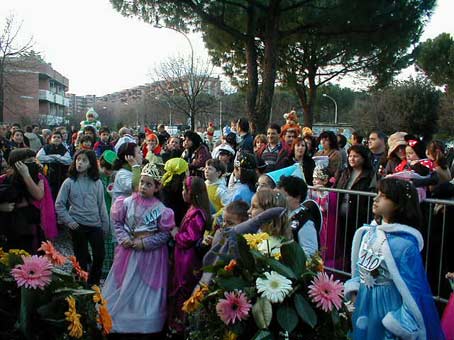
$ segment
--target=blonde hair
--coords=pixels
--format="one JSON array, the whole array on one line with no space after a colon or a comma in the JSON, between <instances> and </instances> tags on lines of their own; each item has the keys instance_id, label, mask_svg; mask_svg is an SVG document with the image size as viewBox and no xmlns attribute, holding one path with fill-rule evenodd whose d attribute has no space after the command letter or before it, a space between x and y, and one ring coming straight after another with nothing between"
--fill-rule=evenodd
<instances>
[{"instance_id":1,"label":"blonde hair","mask_svg":"<svg viewBox=\"0 0 454 340\"><path fill-rule=\"evenodd\" d=\"M287 201L283 194L278 191L271 190L266 188L255 193L258 206L264 210L267 210L274 207L282 207L286 209L281 215L275 218L269 223L266 224L261 227L261 230L273 236L282 236L288 239L292 239L292 234L291 230L288 226L288 209Z\"/></svg>"}]
</instances>

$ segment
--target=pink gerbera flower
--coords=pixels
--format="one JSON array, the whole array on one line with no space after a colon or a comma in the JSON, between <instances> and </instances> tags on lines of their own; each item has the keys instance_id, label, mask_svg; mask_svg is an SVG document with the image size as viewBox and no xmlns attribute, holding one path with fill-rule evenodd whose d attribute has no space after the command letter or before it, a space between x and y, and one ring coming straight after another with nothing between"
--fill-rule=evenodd
<instances>
[{"instance_id":1,"label":"pink gerbera flower","mask_svg":"<svg viewBox=\"0 0 454 340\"><path fill-rule=\"evenodd\" d=\"M48 259L41 256L34 255L32 256L22 256L23 261L24 263L15 267L15 268L11 270L11 273L19 287L33 288L34 289L38 288L42 290L51 282L52 270L52 265Z\"/></svg>"},{"instance_id":2,"label":"pink gerbera flower","mask_svg":"<svg viewBox=\"0 0 454 340\"><path fill-rule=\"evenodd\" d=\"M45 256L50 260L52 264L57 265L63 265L66 261L66 257L62 255L59 251L58 252L50 241L44 242L44 240L41 244L41 247L37 250L45 252Z\"/></svg>"},{"instance_id":3,"label":"pink gerbera flower","mask_svg":"<svg viewBox=\"0 0 454 340\"><path fill-rule=\"evenodd\" d=\"M332 311L334 305L338 310L342 304L343 292L344 288L342 283L338 280L334 281L333 279L333 275L329 276L324 272L320 272L312 281L312 285L308 286L309 290L309 295L318 308L322 307L321 308L324 312Z\"/></svg>"},{"instance_id":4,"label":"pink gerbera flower","mask_svg":"<svg viewBox=\"0 0 454 340\"><path fill-rule=\"evenodd\" d=\"M233 291L235 292L225 292L225 299L220 299L216 306L216 310L218 315L227 326L229 323L233 324L237 321L240 321L247 318L250 310L252 306L250 302L245 294L241 292Z\"/></svg>"}]
</instances>

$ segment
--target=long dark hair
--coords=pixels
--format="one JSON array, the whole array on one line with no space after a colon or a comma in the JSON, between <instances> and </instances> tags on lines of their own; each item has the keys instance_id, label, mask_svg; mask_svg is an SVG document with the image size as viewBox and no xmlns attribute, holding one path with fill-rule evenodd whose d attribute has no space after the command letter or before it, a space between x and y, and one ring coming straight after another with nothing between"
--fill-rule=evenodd
<instances>
[{"instance_id":1,"label":"long dark hair","mask_svg":"<svg viewBox=\"0 0 454 340\"><path fill-rule=\"evenodd\" d=\"M359 144L355 144L357 145L353 145L348 149L347 154L349 155L351 151L353 151L358 154L362 157L364 161L362 167L363 170L368 170L372 169L372 165L371 161L370 152L368 148L363 145ZM352 169L349 163L348 162L348 167L350 170Z\"/></svg>"},{"instance_id":2,"label":"long dark hair","mask_svg":"<svg viewBox=\"0 0 454 340\"><path fill-rule=\"evenodd\" d=\"M397 207L395 213L390 222L404 224L419 230L421 226L422 216L420 208L418 194L415 187L411 182L392 178L384 178L378 184L378 191L382 193L387 198L394 202Z\"/></svg>"},{"instance_id":3,"label":"long dark hair","mask_svg":"<svg viewBox=\"0 0 454 340\"><path fill-rule=\"evenodd\" d=\"M133 142L129 142L127 143L123 143L118 150L117 154L118 158L119 159L116 159L113 165L113 170L118 170L122 168L124 164L127 164L125 157L129 155L131 156L135 156L135 149L139 146L135 143Z\"/></svg>"},{"instance_id":4,"label":"long dark hair","mask_svg":"<svg viewBox=\"0 0 454 340\"><path fill-rule=\"evenodd\" d=\"M321 141L321 139L326 138L328 139L330 147L330 149L338 150L339 148L338 144L337 137L332 131L323 131L319 136L319 141Z\"/></svg>"},{"instance_id":5,"label":"long dark hair","mask_svg":"<svg viewBox=\"0 0 454 340\"><path fill-rule=\"evenodd\" d=\"M78 156L84 154L88 158L90 166L87 171L87 176L94 181L97 181L99 178L99 172L96 155L95 151L82 149L78 151L75 153L72 164L70 166L68 171L69 177L73 179L73 180L77 180L78 176L78 173L76 167L76 161Z\"/></svg>"},{"instance_id":6,"label":"long dark hair","mask_svg":"<svg viewBox=\"0 0 454 340\"><path fill-rule=\"evenodd\" d=\"M204 211L206 219L205 225L205 229L211 229L211 221L210 204L206 187L205 183L202 178L195 176L188 176L184 182L184 186L186 190L189 194L190 204L195 207L202 209Z\"/></svg>"},{"instance_id":7,"label":"long dark hair","mask_svg":"<svg viewBox=\"0 0 454 340\"><path fill-rule=\"evenodd\" d=\"M28 148L18 148L11 151L8 158L8 164L9 168L8 173L7 171L8 176L12 176L12 179L14 183L18 182L23 183L23 178L18 172L15 166L15 162L23 161L31 157L36 157L36 152ZM40 165L34 163L31 165L27 165L31 177L35 183L38 183L39 181L38 175L41 171Z\"/></svg>"},{"instance_id":8,"label":"long dark hair","mask_svg":"<svg viewBox=\"0 0 454 340\"><path fill-rule=\"evenodd\" d=\"M189 149L190 154L192 154L202 143L203 142L202 139L199 134L193 131L189 130L184 133L184 138L187 138L192 141L192 145Z\"/></svg>"},{"instance_id":9,"label":"long dark hair","mask_svg":"<svg viewBox=\"0 0 454 340\"><path fill-rule=\"evenodd\" d=\"M434 159L435 164L445 170L448 168L448 164L447 159L445 155L445 147L444 143L438 140L432 140L427 147L427 153L433 157Z\"/></svg>"}]
</instances>

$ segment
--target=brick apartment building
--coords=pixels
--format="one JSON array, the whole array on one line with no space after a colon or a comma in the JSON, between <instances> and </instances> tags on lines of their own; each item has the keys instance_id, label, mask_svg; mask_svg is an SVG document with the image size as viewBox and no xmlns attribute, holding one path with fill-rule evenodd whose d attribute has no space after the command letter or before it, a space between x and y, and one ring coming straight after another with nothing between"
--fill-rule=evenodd
<instances>
[{"instance_id":1,"label":"brick apartment building","mask_svg":"<svg viewBox=\"0 0 454 340\"><path fill-rule=\"evenodd\" d=\"M3 111L3 122L8 123L18 122L23 124L30 123L38 123L42 125L56 125L64 122L67 109L69 105L69 101L65 96L65 92L68 90L69 80L61 74L52 68L51 64L44 62L41 58L32 56L25 58L11 60L5 70L5 85Z\"/></svg>"},{"instance_id":2,"label":"brick apartment building","mask_svg":"<svg viewBox=\"0 0 454 340\"><path fill-rule=\"evenodd\" d=\"M72 117L76 117L79 119L85 119L85 115L88 110L95 107L97 100L96 95L87 95L81 96L67 92L66 97L68 98L69 102L68 115Z\"/></svg>"}]
</instances>

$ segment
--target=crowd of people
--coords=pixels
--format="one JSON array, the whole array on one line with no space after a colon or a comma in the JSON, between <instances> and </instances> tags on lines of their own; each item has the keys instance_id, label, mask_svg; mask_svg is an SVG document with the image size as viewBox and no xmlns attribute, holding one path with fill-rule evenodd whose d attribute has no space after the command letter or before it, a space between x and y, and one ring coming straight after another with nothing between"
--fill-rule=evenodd
<instances>
[{"instance_id":1,"label":"crowd of people","mask_svg":"<svg viewBox=\"0 0 454 340\"><path fill-rule=\"evenodd\" d=\"M187 319L181 308L197 286L210 283L211 273L203 273L203 267L214 264L225 253L237 255L236 235L262 232L296 241L308 257L320 253L328 267L336 268L339 262L351 264L352 278L346 282L346 297L355 302L352 333L354 339L444 339L420 255L424 242L420 203L427 197L449 198L454 196L454 182L451 175L452 160L441 141L433 140L428 143L417 136L398 131L388 137L379 130L372 130L365 141L355 132L350 139L328 130L315 137L311 129L299 126L295 112L286 114L286 125L270 124L265 134L252 135L247 118L235 119L218 140L214 140L212 125L203 135L191 130L171 137L160 124L155 132L148 128L141 135L126 127L113 131L96 120L96 112L90 109L79 130L69 133L66 127L39 130L38 126L26 126L23 131L19 124L0 128L0 156L2 163L0 182L0 242L4 249L20 248L35 254L41 241L55 239L61 230L69 230L73 251L83 269L88 271L88 286L101 283L113 321L113 333L167 335L183 339ZM365 196L327 191L324 187L378 193L371 205Z\"/></svg>"}]
</instances>

